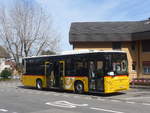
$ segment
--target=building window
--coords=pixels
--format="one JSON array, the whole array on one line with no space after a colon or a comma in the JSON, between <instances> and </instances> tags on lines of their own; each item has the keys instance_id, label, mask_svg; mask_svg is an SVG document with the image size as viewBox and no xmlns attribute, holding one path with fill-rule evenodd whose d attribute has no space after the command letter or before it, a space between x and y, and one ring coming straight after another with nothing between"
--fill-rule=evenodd
<instances>
[{"instance_id":1,"label":"building window","mask_svg":"<svg viewBox=\"0 0 150 113\"><path fill-rule=\"evenodd\" d=\"M113 42L112 45L113 50L121 50L121 42Z\"/></svg>"},{"instance_id":2,"label":"building window","mask_svg":"<svg viewBox=\"0 0 150 113\"><path fill-rule=\"evenodd\" d=\"M133 62L132 65L132 71L136 71L136 62Z\"/></svg>"},{"instance_id":3,"label":"building window","mask_svg":"<svg viewBox=\"0 0 150 113\"><path fill-rule=\"evenodd\" d=\"M131 47L132 51L135 51L136 47L136 42L134 41L131 42Z\"/></svg>"},{"instance_id":4,"label":"building window","mask_svg":"<svg viewBox=\"0 0 150 113\"><path fill-rule=\"evenodd\" d=\"M150 45L149 47L150 43L150 40L143 40L142 43L142 51L145 52L150 52Z\"/></svg>"},{"instance_id":5,"label":"building window","mask_svg":"<svg viewBox=\"0 0 150 113\"><path fill-rule=\"evenodd\" d=\"M144 61L143 64L143 73L146 74L150 74L150 61Z\"/></svg>"}]
</instances>

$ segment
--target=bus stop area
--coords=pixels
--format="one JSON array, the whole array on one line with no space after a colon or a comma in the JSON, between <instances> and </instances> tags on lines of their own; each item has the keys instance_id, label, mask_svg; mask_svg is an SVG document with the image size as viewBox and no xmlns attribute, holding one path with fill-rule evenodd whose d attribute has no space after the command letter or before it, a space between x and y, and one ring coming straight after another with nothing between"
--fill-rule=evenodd
<instances>
[{"instance_id":1,"label":"bus stop area","mask_svg":"<svg viewBox=\"0 0 150 113\"><path fill-rule=\"evenodd\" d=\"M11 81L0 81L0 92L11 92L11 91L16 93L20 93L35 94L44 94L49 95L55 93L57 95L66 95L66 98L68 94L69 95L75 97L75 98L79 96L81 97L95 99L108 99L124 101L127 100L139 100L144 101L145 97L146 99L146 101L150 102L150 86L148 85L140 85L132 84L130 85L130 89L125 91L122 91L110 94L96 93L91 93L77 94L71 91L63 91L52 89L53 90L49 89L37 90L36 88L28 87L23 86L19 80L13 80Z\"/></svg>"},{"instance_id":2,"label":"bus stop area","mask_svg":"<svg viewBox=\"0 0 150 113\"><path fill-rule=\"evenodd\" d=\"M93 112L102 113L105 111L107 113L106 110L110 113L112 113L108 110L111 110L117 113L132 113L142 113L147 113L148 110L149 112L150 102L150 86L137 86L133 88L131 87L129 90L111 94L96 94L90 93L80 94L76 94L72 92L61 91L55 90L50 90L46 89L41 91L34 88L31 88L25 87L21 84L19 80L16 80L12 81L1 81L0 84L0 113L31 113L51 113L55 111L57 111L57 113L64 113L62 112L71 113L89 113Z\"/></svg>"}]
</instances>

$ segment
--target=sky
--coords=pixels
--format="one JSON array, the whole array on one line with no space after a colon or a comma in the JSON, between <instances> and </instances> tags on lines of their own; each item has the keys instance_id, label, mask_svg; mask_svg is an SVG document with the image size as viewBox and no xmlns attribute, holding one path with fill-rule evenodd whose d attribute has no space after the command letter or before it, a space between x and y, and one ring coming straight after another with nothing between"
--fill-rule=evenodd
<instances>
[{"instance_id":1,"label":"sky","mask_svg":"<svg viewBox=\"0 0 150 113\"><path fill-rule=\"evenodd\" d=\"M72 47L69 43L69 32L70 26L72 22L90 22L113 21L136 21L148 19L150 16L150 9L149 4L150 6L150 0L34 0L40 5L41 5L46 12L47 14L51 15L51 16L53 20L53 26L54 24L56 30L61 34L61 44L60 46L62 51L66 50L70 50L73 48ZM9 1L11 0L7 0L5 1ZM3 1L4 0L0 0L1 1ZM9 2L8 2L6 3L11 3Z\"/></svg>"}]
</instances>

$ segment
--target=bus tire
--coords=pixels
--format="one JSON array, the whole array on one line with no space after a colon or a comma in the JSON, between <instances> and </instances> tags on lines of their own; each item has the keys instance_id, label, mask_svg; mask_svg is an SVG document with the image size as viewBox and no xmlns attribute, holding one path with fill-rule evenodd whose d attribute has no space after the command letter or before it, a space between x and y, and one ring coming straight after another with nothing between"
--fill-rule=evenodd
<instances>
[{"instance_id":1,"label":"bus tire","mask_svg":"<svg viewBox=\"0 0 150 113\"><path fill-rule=\"evenodd\" d=\"M42 80L41 79L37 79L36 82L36 87L38 90L42 90L43 89L42 84Z\"/></svg>"},{"instance_id":2,"label":"bus tire","mask_svg":"<svg viewBox=\"0 0 150 113\"><path fill-rule=\"evenodd\" d=\"M82 82L80 81L76 81L75 84L75 93L81 94L84 93L84 86Z\"/></svg>"}]
</instances>

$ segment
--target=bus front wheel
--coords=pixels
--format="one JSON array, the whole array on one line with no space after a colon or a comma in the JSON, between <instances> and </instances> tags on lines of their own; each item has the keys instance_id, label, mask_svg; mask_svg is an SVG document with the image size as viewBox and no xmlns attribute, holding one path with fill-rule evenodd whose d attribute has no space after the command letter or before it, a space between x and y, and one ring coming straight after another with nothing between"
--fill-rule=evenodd
<instances>
[{"instance_id":1,"label":"bus front wheel","mask_svg":"<svg viewBox=\"0 0 150 113\"><path fill-rule=\"evenodd\" d=\"M75 92L79 94L82 94L84 91L84 86L82 82L78 81L75 83Z\"/></svg>"},{"instance_id":2,"label":"bus front wheel","mask_svg":"<svg viewBox=\"0 0 150 113\"><path fill-rule=\"evenodd\" d=\"M40 90L42 90L42 82L39 78L36 82L36 88Z\"/></svg>"}]
</instances>

